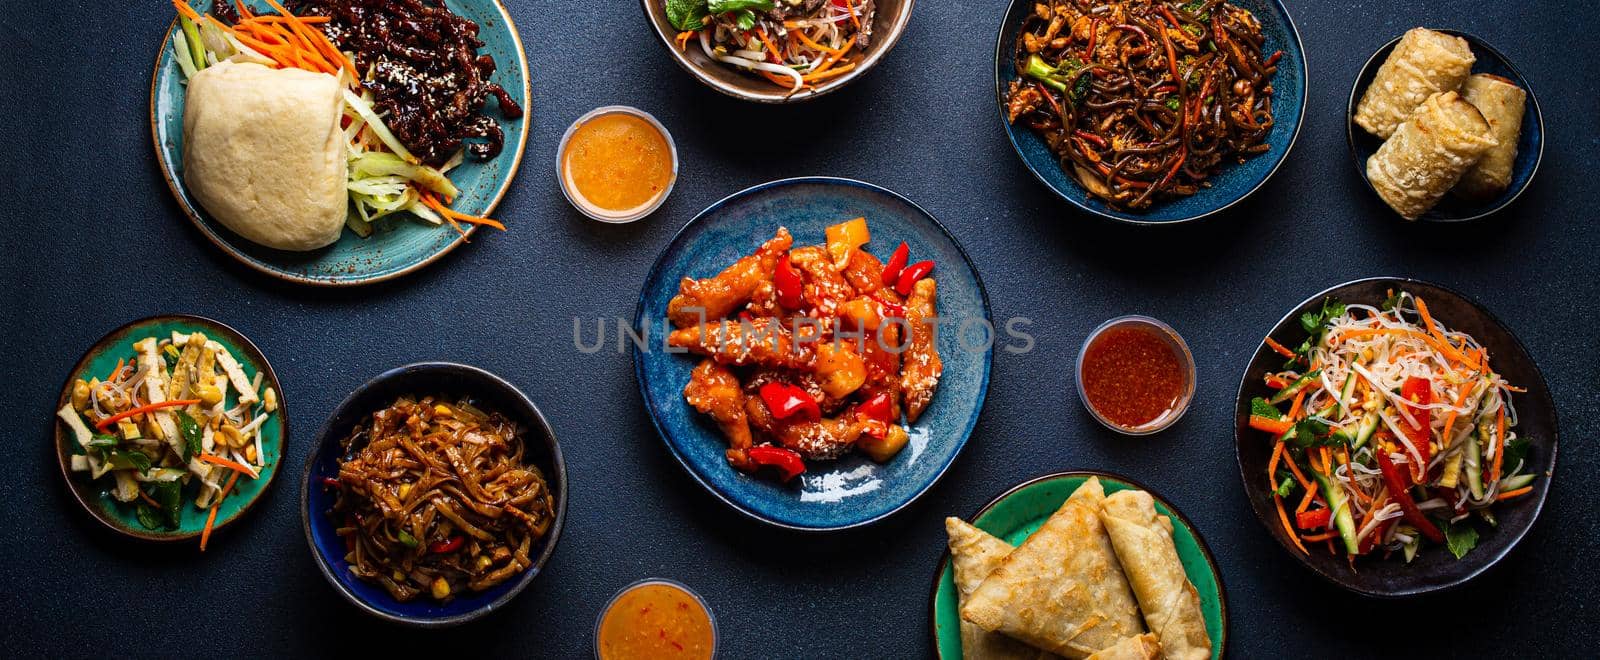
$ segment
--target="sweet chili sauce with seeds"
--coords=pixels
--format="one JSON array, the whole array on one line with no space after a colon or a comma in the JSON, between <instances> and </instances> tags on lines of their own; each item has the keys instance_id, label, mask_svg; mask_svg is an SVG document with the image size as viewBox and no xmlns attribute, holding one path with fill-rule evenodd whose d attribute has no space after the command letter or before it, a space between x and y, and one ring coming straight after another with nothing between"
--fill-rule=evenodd
<instances>
[{"instance_id":1,"label":"sweet chili sauce with seeds","mask_svg":"<svg viewBox=\"0 0 1600 660\"><path fill-rule=\"evenodd\" d=\"M1093 338L1085 350L1079 367L1082 391L1088 405L1104 419L1115 426L1135 430L1150 426L1179 411L1191 376L1179 351L1162 329L1140 321L1126 321L1106 328Z\"/></svg>"},{"instance_id":2,"label":"sweet chili sauce with seeds","mask_svg":"<svg viewBox=\"0 0 1600 660\"><path fill-rule=\"evenodd\" d=\"M597 655L602 660L662 659L702 660L712 658L715 644L715 631L708 611L699 599L683 588L667 582L646 582L629 588L615 598L603 615L597 631Z\"/></svg>"}]
</instances>

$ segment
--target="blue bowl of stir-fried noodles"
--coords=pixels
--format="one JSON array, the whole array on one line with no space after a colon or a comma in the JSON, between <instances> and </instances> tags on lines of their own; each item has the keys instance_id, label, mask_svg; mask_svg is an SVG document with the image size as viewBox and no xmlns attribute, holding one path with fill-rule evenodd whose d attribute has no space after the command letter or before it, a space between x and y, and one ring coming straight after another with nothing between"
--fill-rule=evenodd
<instances>
[{"instance_id":1,"label":"blue bowl of stir-fried noodles","mask_svg":"<svg viewBox=\"0 0 1600 660\"><path fill-rule=\"evenodd\" d=\"M322 574L339 593L364 612L389 621L424 628L448 627L477 619L507 604L533 581L553 553L563 525L567 498L567 480L563 457L552 430L536 406L512 384L483 369L460 364L438 362L413 364L392 369L369 380L342 401L322 428L312 448L300 487L301 511L304 533ZM483 591L463 592L444 602L424 596L405 602L398 601L381 585L358 578L351 570L345 538L336 532L339 524L330 514L337 494L327 480L338 478L343 454L341 442L357 426L401 396L412 397L423 395L467 398L484 410L503 415L518 426L525 450L524 460L540 469L553 499L554 518L544 535L533 543L529 551L531 567Z\"/></svg>"},{"instance_id":2,"label":"blue bowl of stir-fried noodles","mask_svg":"<svg viewBox=\"0 0 1600 660\"><path fill-rule=\"evenodd\" d=\"M1266 150L1242 160L1228 155L1204 181L1204 186L1192 195L1157 197L1148 208L1129 210L1114 207L1089 192L1068 170L1074 163L1057 156L1039 133L1020 122L1012 124L1007 112L1008 88L1019 76L1014 56L1024 20L1034 13L1039 0L1013 0L1000 25L995 55L995 84L1000 122L1015 150L1031 174L1064 200L1091 214L1131 224L1170 224L1200 219L1232 207L1262 187L1280 167L1295 143L1303 121L1307 95L1307 74L1305 57L1298 32L1284 5L1278 0L1227 0L1229 4L1248 11L1259 21L1264 55L1281 51L1276 64L1277 70L1270 79L1273 126L1265 139ZM1117 4L1111 0L1100 4Z\"/></svg>"}]
</instances>

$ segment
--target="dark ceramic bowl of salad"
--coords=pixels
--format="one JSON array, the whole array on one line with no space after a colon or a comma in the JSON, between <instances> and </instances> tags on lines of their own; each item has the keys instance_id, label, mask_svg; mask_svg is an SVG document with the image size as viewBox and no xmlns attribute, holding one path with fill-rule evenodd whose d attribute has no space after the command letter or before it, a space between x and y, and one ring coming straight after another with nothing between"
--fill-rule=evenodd
<instances>
[{"instance_id":1,"label":"dark ceramic bowl of salad","mask_svg":"<svg viewBox=\"0 0 1600 660\"><path fill-rule=\"evenodd\" d=\"M1253 510L1272 537L1299 562L1324 579L1356 593L1381 598L1407 597L1458 586L1485 572L1511 552L1533 526L1550 492L1557 454L1558 424L1549 388L1530 353L1506 325L1476 301L1443 286L1406 278L1380 277L1344 283L1319 292L1290 309L1260 343L1241 378L1236 404L1236 452L1245 491ZM1274 342L1292 353L1309 336L1305 325L1320 326L1328 301L1383 309L1391 294L1403 291L1424 300L1433 320L1453 331L1469 335L1487 352L1489 367L1509 384L1525 391L1513 391L1509 400L1516 414L1515 437L1527 440L1526 452L1517 459L1520 469L1506 463L1504 474L1521 473L1508 497L1487 507L1494 521L1470 510L1462 518L1435 507L1423 513L1445 538L1444 544L1423 539L1409 562L1401 549L1387 553L1381 546L1349 562L1343 547L1343 538L1335 523L1313 530L1301 529L1295 507L1305 492L1295 488L1283 499L1284 513L1280 515L1275 496L1278 486L1266 475L1278 438L1251 423L1255 399L1270 399L1296 383L1268 383L1265 375L1285 370L1286 357L1270 344ZM1440 490L1419 486L1407 488L1413 504L1427 505L1421 497L1440 498ZM1328 444L1331 451L1364 447L1365 443ZM1313 449L1333 435L1306 437ZM1303 541L1307 534L1316 539L1318 532L1334 536L1325 541ZM1291 538L1285 528L1294 525L1299 539ZM1409 516L1401 516L1394 524L1410 524ZM1321 500L1307 511L1313 514L1324 505ZM1463 446L1467 433L1460 433L1455 444ZM1278 410L1291 408L1287 400L1279 402Z\"/></svg>"},{"instance_id":2,"label":"dark ceramic bowl of salad","mask_svg":"<svg viewBox=\"0 0 1600 660\"><path fill-rule=\"evenodd\" d=\"M782 0L640 0L647 20L674 62L706 86L734 98L761 103L782 104L809 100L832 92L867 74L895 45L908 25L915 0L875 0L869 5L863 0L809 0L800 4L801 11L784 9L789 5ZM812 51L798 37L776 36L777 31L764 28L799 21L826 21L844 16L847 11L858 15L865 5L874 9L866 20L854 17L848 29L867 33L865 45L851 44L836 65L823 69L824 60L811 67L815 79L796 89L715 58L737 55L721 51L737 50L710 38L714 32L686 30L710 12L725 11L717 16L749 16L752 21L749 33L762 37L761 49L767 54L790 50L787 39L795 39L795 49ZM696 32L692 37L679 38L687 32ZM700 32L706 32L705 44L701 43ZM785 34L797 31L785 25ZM785 20L776 20L778 14L785 14ZM786 73L776 79L788 80Z\"/></svg>"}]
</instances>

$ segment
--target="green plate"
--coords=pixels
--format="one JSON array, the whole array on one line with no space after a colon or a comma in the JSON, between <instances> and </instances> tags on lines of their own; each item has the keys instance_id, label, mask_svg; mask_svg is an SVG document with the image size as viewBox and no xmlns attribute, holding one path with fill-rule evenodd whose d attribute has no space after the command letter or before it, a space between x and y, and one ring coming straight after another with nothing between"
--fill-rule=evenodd
<instances>
[{"instance_id":1,"label":"green plate","mask_svg":"<svg viewBox=\"0 0 1600 660\"><path fill-rule=\"evenodd\" d=\"M1207 631L1213 643L1212 658L1221 658L1226 647L1227 611L1225 590L1210 551L1189 521L1157 493L1125 477L1097 471L1071 471L1042 476L1020 484L1006 491L980 509L970 520L973 525L1013 545L1018 545L1040 527L1082 483L1092 476L1098 476L1107 494L1125 490L1144 490L1153 496L1157 511L1171 518L1174 525L1174 542L1188 578L1198 591ZM959 659L962 655L956 592L949 554L946 550L941 560L932 593L932 628L935 647L940 658Z\"/></svg>"},{"instance_id":2,"label":"green plate","mask_svg":"<svg viewBox=\"0 0 1600 660\"><path fill-rule=\"evenodd\" d=\"M260 431L266 464L256 481L242 475L219 509L213 531L226 526L247 511L271 484L279 469L288 432L286 403L276 375L257 347L234 329L214 320L191 315L165 315L133 321L107 334L88 350L68 375L59 398L49 413L54 433L56 452L63 476L73 495L94 518L119 533L149 541L176 541L194 538L202 533L210 510L194 506L193 501L199 487L194 481L184 487L180 523L176 530L148 529L138 522L135 505L115 501L108 492L113 480L107 475L92 481L87 473L71 472L70 465L74 437L54 413L68 402L73 382L78 378L103 377L115 370L119 358L130 359L136 356L131 344L147 337L169 337L173 331L188 334L199 330L226 348L235 358L248 376L253 379L258 372L263 372L262 390L269 386L278 393L278 410L263 423ZM231 390L225 405L232 408L238 396Z\"/></svg>"},{"instance_id":3,"label":"green plate","mask_svg":"<svg viewBox=\"0 0 1600 660\"><path fill-rule=\"evenodd\" d=\"M189 194L182 180L182 127L185 94L183 76L172 54L174 21L161 38L151 81L149 112L153 142L162 173L183 212L210 242L248 267L280 279L303 284L329 286L358 285L392 279L425 267L478 234L478 226L466 227L466 236L458 235L450 226L428 224L404 213L376 224L373 236L362 239L346 228L334 245L306 252L281 251L257 245L233 233L205 212ZM470 157L449 175L461 192L451 207L471 215L488 216L495 210L516 175L528 138L531 113L528 64L518 32L505 7L497 0L447 0L444 4L455 13L479 24L480 54L492 56L498 67L490 79L503 87L525 110L522 119L510 120L501 115L497 101L489 99L484 111L505 133L503 152L483 162ZM264 14L272 11L263 0L249 0L247 4ZM214 4L213 0L186 0L202 12Z\"/></svg>"}]
</instances>

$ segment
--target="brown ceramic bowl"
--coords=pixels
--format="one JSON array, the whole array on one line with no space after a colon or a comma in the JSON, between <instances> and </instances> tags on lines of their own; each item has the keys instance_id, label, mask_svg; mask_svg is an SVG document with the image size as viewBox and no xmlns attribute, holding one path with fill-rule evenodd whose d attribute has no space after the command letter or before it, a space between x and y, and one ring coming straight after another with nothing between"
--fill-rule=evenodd
<instances>
[{"instance_id":1,"label":"brown ceramic bowl","mask_svg":"<svg viewBox=\"0 0 1600 660\"><path fill-rule=\"evenodd\" d=\"M664 0L640 0L647 18L661 43L677 64L703 83L720 92L739 99L763 103L780 104L804 101L827 94L848 84L874 67L895 45L905 30L912 12L914 0L876 0L871 42L854 70L811 87L792 93L761 77L711 59L695 43L681 52L672 41L678 31L667 20Z\"/></svg>"}]
</instances>

